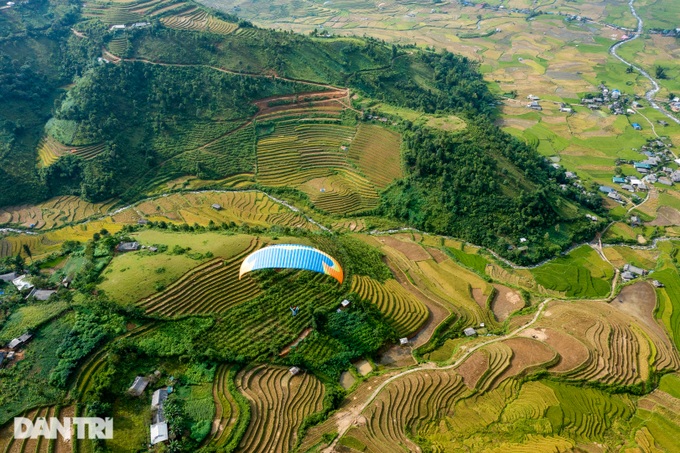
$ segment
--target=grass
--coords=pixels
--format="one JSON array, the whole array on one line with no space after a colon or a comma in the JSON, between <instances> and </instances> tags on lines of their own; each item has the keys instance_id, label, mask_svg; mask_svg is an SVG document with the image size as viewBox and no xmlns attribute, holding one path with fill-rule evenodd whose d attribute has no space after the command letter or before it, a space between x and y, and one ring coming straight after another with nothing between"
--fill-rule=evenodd
<instances>
[{"instance_id":1,"label":"grass","mask_svg":"<svg viewBox=\"0 0 680 453\"><path fill-rule=\"evenodd\" d=\"M447 252L454 257L454 259L464 266L473 269L481 274L484 274L488 261L482 256L476 253L472 254L470 253L466 253L462 250L454 248L448 247Z\"/></svg>"},{"instance_id":2,"label":"grass","mask_svg":"<svg viewBox=\"0 0 680 453\"><path fill-rule=\"evenodd\" d=\"M680 398L680 377L676 374L665 374L661 379L659 383L659 389L667 393L676 398Z\"/></svg>"},{"instance_id":3,"label":"grass","mask_svg":"<svg viewBox=\"0 0 680 453\"><path fill-rule=\"evenodd\" d=\"M35 333L34 338L24 349L25 353L24 359L18 362L12 367L0 369L0 425L4 424L11 418L28 408L43 405L55 404L63 398L63 392L50 386L48 382L49 374L59 361L56 352L64 337L68 335L75 321L75 316L71 313L67 313L43 326Z\"/></svg>"},{"instance_id":4,"label":"grass","mask_svg":"<svg viewBox=\"0 0 680 453\"><path fill-rule=\"evenodd\" d=\"M134 234L134 239L145 245L166 245L169 251L162 253L156 253L143 251L117 255L103 273L104 280L99 287L115 300L123 304L135 302L154 293L176 281L179 277L203 262L209 261L212 257L205 254L209 252L215 257L230 258L244 251L250 244L252 237L245 235L227 235L216 233L183 234L156 230L143 230ZM184 254L173 254L172 251L175 246L192 249Z\"/></svg>"},{"instance_id":5,"label":"grass","mask_svg":"<svg viewBox=\"0 0 680 453\"><path fill-rule=\"evenodd\" d=\"M68 307L68 303L62 301L31 305L20 307L13 312L0 331L0 342L4 343L29 331L32 331L41 325L63 313Z\"/></svg>"},{"instance_id":6,"label":"grass","mask_svg":"<svg viewBox=\"0 0 680 453\"><path fill-rule=\"evenodd\" d=\"M613 270L590 246L581 246L568 254L532 270L531 271L538 283L548 289L565 293L565 297L574 297L593 298L606 296L610 290L609 280L613 277Z\"/></svg>"},{"instance_id":7,"label":"grass","mask_svg":"<svg viewBox=\"0 0 680 453\"><path fill-rule=\"evenodd\" d=\"M106 441L106 445L112 452L119 453L125 453L138 450L146 447L149 439L149 428L151 417L150 401L146 398L138 398L124 396L116 398L113 408L113 413L115 436L111 439Z\"/></svg>"}]
</instances>

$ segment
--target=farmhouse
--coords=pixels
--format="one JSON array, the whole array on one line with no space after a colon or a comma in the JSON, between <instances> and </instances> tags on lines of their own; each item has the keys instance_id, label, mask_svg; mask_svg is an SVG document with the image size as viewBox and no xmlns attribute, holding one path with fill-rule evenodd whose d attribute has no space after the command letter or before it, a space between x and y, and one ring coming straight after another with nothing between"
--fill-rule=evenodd
<instances>
[{"instance_id":1,"label":"farmhouse","mask_svg":"<svg viewBox=\"0 0 680 453\"><path fill-rule=\"evenodd\" d=\"M27 299L32 297L40 301L45 301L49 299L52 295L56 293L56 290L51 290L39 289L33 288L31 292L28 294Z\"/></svg>"},{"instance_id":2,"label":"farmhouse","mask_svg":"<svg viewBox=\"0 0 680 453\"><path fill-rule=\"evenodd\" d=\"M215 210L220 211L218 210L222 210L222 206L220 204L214 203L216 204L212 204L211 207Z\"/></svg>"},{"instance_id":3,"label":"farmhouse","mask_svg":"<svg viewBox=\"0 0 680 453\"><path fill-rule=\"evenodd\" d=\"M142 394L149 383L148 379L142 376L136 376L135 380L131 386L128 390L128 393L133 396L139 396Z\"/></svg>"},{"instance_id":4,"label":"farmhouse","mask_svg":"<svg viewBox=\"0 0 680 453\"><path fill-rule=\"evenodd\" d=\"M32 338L31 334L25 333L27 334L21 335L21 336L10 341L11 342L7 345L9 349L13 350L23 345L28 342Z\"/></svg>"},{"instance_id":5,"label":"farmhouse","mask_svg":"<svg viewBox=\"0 0 680 453\"><path fill-rule=\"evenodd\" d=\"M641 268L634 266L630 264L626 264L625 266L624 264L623 270L631 273L637 276L643 276L647 274L647 271Z\"/></svg>"},{"instance_id":6,"label":"farmhouse","mask_svg":"<svg viewBox=\"0 0 680 453\"><path fill-rule=\"evenodd\" d=\"M565 176L569 179L573 179L577 178L577 175L574 173L570 171L567 171L565 174Z\"/></svg>"},{"instance_id":7,"label":"farmhouse","mask_svg":"<svg viewBox=\"0 0 680 453\"><path fill-rule=\"evenodd\" d=\"M477 333L475 329L471 327L464 329L463 333L468 337L475 336Z\"/></svg>"},{"instance_id":8,"label":"farmhouse","mask_svg":"<svg viewBox=\"0 0 680 453\"><path fill-rule=\"evenodd\" d=\"M31 289L35 286L27 280L28 276L27 274L20 276L12 280L13 285L17 288L18 291L22 291L27 289Z\"/></svg>"},{"instance_id":9,"label":"farmhouse","mask_svg":"<svg viewBox=\"0 0 680 453\"><path fill-rule=\"evenodd\" d=\"M600 186L598 191L608 194L615 191L614 190L614 189L608 186Z\"/></svg>"},{"instance_id":10,"label":"farmhouse","mask_svg":"<svg viewBox=\"0 0 680 453\"><path fill-rule=\"evenodd\" d=\"M157 423L150 426L150 442L152 445L169 440L168 431L168 427L166 422L160 422L162 423Z\"/></svg>"},{"instance_id":11,"label":"farmhouse","mask_svg":"<svg viewBox=\"0 0 680 453\"><path fill-rule=\"evenodd\" d=\"M162 412L163 404L168 397L168 390L164 388L163 389L159 389L154 392L152 396L152 401L151 405L152 409L157 411Z\"/></svg>"},{"instance_id":12,"label":"farmhouse","mask_svg":"<svg viewBox=\"0 0 680 453\"><path fill-rule=\"evenodd\" d=\"M626 179L622 177L613 177L612 181L615 183L619 184L623 184L626 183Z\"/></svg>"},{"instance_id":13,"label":"farmhouse","mask_svg":"<svg viewBox=\"0 0 680 453\"><path fill-rule=\"evenodd\" d=\"M404 338L400 338L400 345L403 346L408 345L409 341L407 337L402 337Z\"/></svg>"},{"instance_id":14,"label":"farmhouse","mask_svg":"<svg viewBox=\"0 0 680 453\"><path fill-rule=\"evenodd\" d=\"M662 184L669 186L672 186L673 184L673 183L669 178L665 177L659 177L658 180L659 183Z\"/></svg>"},{"instance_id":15,"label":"farmhouse","mask_svg":"<svg viewBox=\"0 0 680 453\"><path fill-rule=\"evenodd\" d=\"M632 127L636 130L642 130L642 128L640 124L638 123L632 123Z\"/></svg>"},{"instance_id":16,"label":"farmhouse","mask_svg":"<svg viewBox=\"0 0 680 453\"><path fill-rule=\"evenodd\" d=\"M10 282L18 277L18 276L15 271L10 273L0 275L0 280L6 282Z\"/></svg>"},{"instance_id":17,"label":"farmhouse","mask_svg":"<svg viewBox=\"0 0 680 453\"><path fill-rule=\"evenodd\" d=\"M647 162L634 162L633 166L637 169L647 169L647 170L651 169L651 163Z\"/></svg>"},{"instance_id":18,"label":"farmhouse","mask_svg":"<svg viewBox=\"0 0 680 453\"><path fill-rule=\"evenodd\" d=\"M127 27L123 24L118 24L120 25L114 25L110 27L110 31L123 30Z\"/></svg>"},{"instance_id":19,"label":"farmhouse","mask_svg":"<svg viewBox=\"0 0 680 453\"><path fill-rule=\"evenodd\" d=\"M632 280L636 278L636 276L630 272L623 272L621 275L623 281L626 282Z\"/></svg>"},{"instance_id":20,"label":"farmhouse","mask_svg":"<svg viewBox=\"0 0 680 453\"><path fill-rule=\"evenodd\" d=\"M607 193L607 197L616 201L621 201L620 195L616 192L614 191Z\"/></svg>"},{"instance_id":21,"label":"farmhouse","mask_svg":"<svg viewBox=\"0 0 680 453\"><path fill-rule=\"evenodd\" d=\"M632 185L626 184L622 184L620 189L627 190L630 192L634 192L634 187Z\"/></svg>"},{"instance_id":22,"label":"farmhouse","mask_svg":"<svg viewBox=\"0 0 680 453\"><path fill-rule=\"evenodd\" d=\"M671 180L674 182L680 182L680 171L679 171L675 170L677 171L672 172L670 176Z\"/></svg>"},{"instance_id":23,"label":"farmhouse","mask_svg":"<svg viewBox=\"0 0 680 453\"><path fill-rule=\"evenodd\" d=\"M349 300L345 299L341 302L341 307L344 308L348 307L351 303Z\"/></svg>"},{"instance_id":24,"label":"farmhouse","mask_svg":"<svg viewBox=\"0 0 680 453\"><path fill-rule=\"evenodd\" d=\"M292 376L295 376L301 373L301 369L298 367L294 366L289 369L289 373L290 372Z\"/></svg>"},{"instance_id":25,"label":"farmhouse","mask_svg":"<svg viewBox=\"0 0 680 453\"><path fill-rule=\"evenodd\" d=\"M121 242L117 247L117 251L122 252L127 252L136 251L140 249L140 245L139 243L135 241L136 242Z\"/></svg>"},{"instance_id":26,"label":"farmhouse","mask_svg":"<svg viewBox=\"0 0 680 453\"><path fill-rule=\"evenodd\" d=\"M664 284L657 280L653 280L652 283L654 287L660 288L664 287Z\"/></svg>"}]
</instances>

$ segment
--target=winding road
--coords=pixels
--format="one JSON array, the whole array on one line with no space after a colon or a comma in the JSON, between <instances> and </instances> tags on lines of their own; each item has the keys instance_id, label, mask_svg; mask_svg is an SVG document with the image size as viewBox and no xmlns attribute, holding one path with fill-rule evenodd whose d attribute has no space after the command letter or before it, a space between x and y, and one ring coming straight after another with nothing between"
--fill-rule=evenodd
<instances>
[{"instance_id":1,"label":"winding road","mask_svg":"<svg viewBox=\"0 0 680 453\"><path fill-rule=\"evenodd\" d=\"M332 453L336 452L335 448L338 442L351 427L355 425L362 413L387 385L406 375L425 370L446 370L455 368L459 366L477 350L487 345L512 338L531 326L538 320L546 304L554 299L548 298L539 304L536 312L534 316L530 321L514 330L510 333L479 343L470 348L452 364L442 366L438 366L432 362L424 363L404 371L393 376L381 383L363 403L345 410L340 410L335 416L338 429L338 434L334 441L322 451L325 453Z\"/></svg>"},{"instance_id":2,"label":"winding road","mask_svg":"<svg viewBox=\"0 0 680 453\"><path fill-rule=\"evenodd\" d=\"M660 87L658 83L649 73L618 55L617 51L621 45L639 38L642 33L644 25L643 21L637 13L634 6L634 0L630 0L629 5L631 12L636 19L638 23L637 29L632 36L613 45L610 49L610 54L628 66L632 67L650 81L653 88L646 92L645 97L653 108L657 110L676 123L680 125L680 120L656 103L654 99L656 95L660 90Z\"/></svg>"}]
</instances>

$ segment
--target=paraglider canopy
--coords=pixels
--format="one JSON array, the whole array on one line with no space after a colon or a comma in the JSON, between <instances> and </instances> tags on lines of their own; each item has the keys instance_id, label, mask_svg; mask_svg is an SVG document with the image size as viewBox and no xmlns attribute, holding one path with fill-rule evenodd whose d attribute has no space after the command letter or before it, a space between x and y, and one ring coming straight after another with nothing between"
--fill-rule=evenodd
<instances>
[{"instance_id":1,"label":"paraglider canopy","mask_svg":"<svg viewBox=\"0 0 680 453\"><path fill-rule=\"evenodd\" d=\"M266 247L254 252L246 257L241 266L239 274L239 279L245 274L254 270L269 268L281 268L300 269L323 273L332 277L342 283L344 276L343 270L337 260L325 253L315 248L297 244L277 244Z\"/></svg>"}]
</instances>

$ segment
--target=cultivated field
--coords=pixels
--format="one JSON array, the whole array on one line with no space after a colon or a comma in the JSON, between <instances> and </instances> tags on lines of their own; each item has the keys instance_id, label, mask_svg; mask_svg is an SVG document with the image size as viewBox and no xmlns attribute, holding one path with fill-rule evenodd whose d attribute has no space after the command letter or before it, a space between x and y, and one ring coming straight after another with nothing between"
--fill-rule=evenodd
<instances>
[{"instance_id":1,"label":"cultivated field","mask_svg":"<svg viewBox=\"0 0 680 453\"><path fill-rule=\"evenodd\" d=\"M389 280L383 284L369 277L357 275L353 277L351 291L355 292L363 298L374 302L380 310L390 321L400 337L409 337L416 333L428 318L428 309L421 301L407 291L395 280Z\"/></svg>"},{"instance_id":2,"label":"cultivated field","mask_svg":"<svg viewBox=\"0 0 680 453\"><path fill-rule=\"evenodd\" d=\"M105 150L105 143L94 144L86 146L68 146L60 143L50 136L43 138L38 146L38 156L39 160L38 167L47 167L54 163L59 157L70 154L75 155L87 160L95 158Z\"/></svg>"},{"instance_id":3,"label":"cultivated field","mask_svg":"<svg viewBox=\"0 0 680 453\"><path fill-rule=\"evenodd\" d=\"M251 423L239 446L240 450L251 452L287 452L292 450L297 436L297 430L305 417L321 410L324 393L324 388L320 381L310 374L292 376L287 369L264 366L259 366L237 376L237 388L250 400L251 410Z\"/></svg>"}]
</instances>

